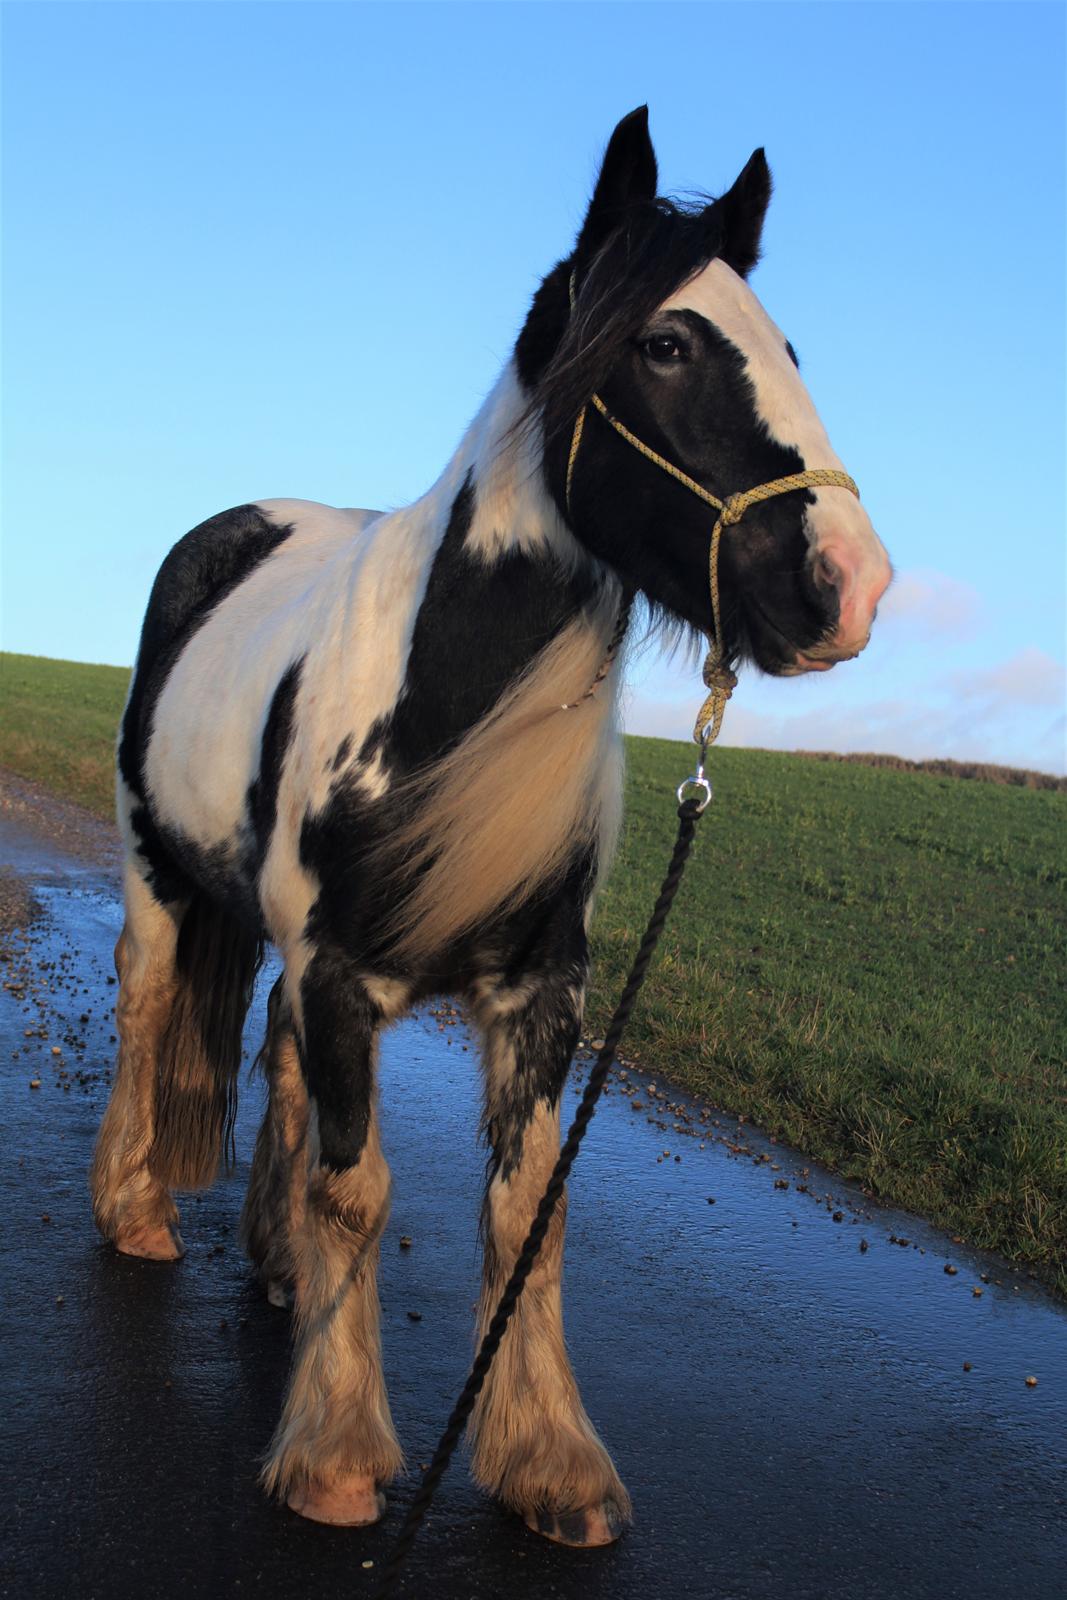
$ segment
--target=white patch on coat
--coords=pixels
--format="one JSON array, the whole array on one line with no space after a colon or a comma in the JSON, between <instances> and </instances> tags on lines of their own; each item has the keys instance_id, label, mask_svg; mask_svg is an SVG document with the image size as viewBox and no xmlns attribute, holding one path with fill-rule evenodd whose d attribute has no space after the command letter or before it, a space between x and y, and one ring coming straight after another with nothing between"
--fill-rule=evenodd
<instances>
[{"instance_id":1,"label":"white patch on coat","mask_svg":"<svg viewBox=\"0 0 1067 1600\"><path fill-rule=\"evenodd\" d=\"M358 761L349 769L355 781L369 800L381 799L388 791L389 783L380 748L374 754L370 761Z\"/></svg>"},{"instance_id":2,"label":"white patch on coat","mask_svg":"<svg viewBox=\"0 0 1067 1600\"><path fill-rule=\"evenodd\" d=\"M478 489L474 513L464 549L480 553L490 562L508 550L519 550L527 554L550 551L567 571L592 559L569 531L546 487L541 465L539 428L513 429L527 402L514 364L510 361L459 448L459 459L472 463Z\"/></svg>"},{"instance_id":3,"label":"white patch on coat","mask_svg":"<svg viewBox=\"0 0 1067 1600\"><path fill-rule=\"evenodd\" d=\"M847 470L834 450L799 373L789 355L784 334L777 328L747 283L721 260L715 260L665 302L661 310L691 310L706 318L741 351L755 394L757 414L773 440L799 452L805 469ZM836 486L814 489L815 504L807 509L805 521L812 558L830 562L840 575L840 616L837 638L799 658L803 665L819 665L857 653L866 643L875 608L892 574L888 557L862 504L847 490Z\"/></svg>"},{"instance_id":4,"label":"white patch on coat","mask_svg":"<svg viewBox=\"0 0 1067 1600\"><path fill-rule=\"evenodd\" d=\"M411 995L411 986L408 982L392 977L371 973L361 973L359 978L372 1002L381 1013L381 1022L388 1024L398 1019L407 1008Z\"/></svg>"},{"instance_id":5,"label":"white patch on coat","mask_svg":"<svg viewBox=\"0 0 1067 1600\"><path fill-rule=\"evenodd\" d=\"M140 801L126 783L118 766L116 764L116 816L118 828L127 860L135 864L141 861L138 852L141 840L132 823L133 812L139 807ZM120 721L119 734L120 741L122 736L122 724Z\"/></svg>"}]
</instances>

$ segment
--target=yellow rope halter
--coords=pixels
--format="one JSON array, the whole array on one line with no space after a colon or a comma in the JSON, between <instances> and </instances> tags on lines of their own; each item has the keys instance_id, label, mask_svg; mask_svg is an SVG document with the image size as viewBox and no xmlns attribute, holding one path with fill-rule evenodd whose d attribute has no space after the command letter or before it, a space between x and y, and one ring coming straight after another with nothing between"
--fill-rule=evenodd
<instances>
[{"instance_id":1,"label":"yellow rope halter","mask_svg":"<svg viewBox=\"0 0 1067 1600\"><path fill-rule=\"evenodd\" d=\"M719 545L723 528L738 523L752 505L798 489L827 486L843 487L859 498L859 489L849 474L831 469L810 469L760 485L721 500L637 437L608 410L600 396L595 393L579 413L574 426L566 474L566 507L570 516L572 483L589 403L593 405L609 425L638 452L719 512L712 531L709 554L709 582L714 633L703 669L703 681L709 692L699 711L693 733L694 741L704 749L718 737L727 702L738 680L723 659L718 572Z\"/></svg>"}]
</instances>

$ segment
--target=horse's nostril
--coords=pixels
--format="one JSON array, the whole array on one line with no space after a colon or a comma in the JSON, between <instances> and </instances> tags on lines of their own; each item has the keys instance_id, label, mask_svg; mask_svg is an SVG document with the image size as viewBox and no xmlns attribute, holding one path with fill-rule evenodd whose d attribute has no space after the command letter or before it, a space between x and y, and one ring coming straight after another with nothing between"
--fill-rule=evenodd
<instances>
[{"instance_id":1,"label":"horse's nostril","mask_svg":"<svg viewBox=\"0 0 1067 1600\"><path fill-rule=\"evenodd\" d=\"M816 556L814 562L814 576L817 584L837 590L841 587L843 578L842 570L827 552L819 552Z\"/></svg>"}]
</instances>

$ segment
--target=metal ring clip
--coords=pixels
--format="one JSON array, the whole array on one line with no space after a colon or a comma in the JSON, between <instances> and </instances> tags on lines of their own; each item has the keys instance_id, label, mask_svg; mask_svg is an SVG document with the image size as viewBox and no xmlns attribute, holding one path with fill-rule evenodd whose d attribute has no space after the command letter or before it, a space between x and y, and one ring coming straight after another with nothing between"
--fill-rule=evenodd
<instances>
[{"instance_id":1,"label":"metal ring clip","mask_svg":"<svg viewBox=\"0 0 1067 1600\"><path fill-rule=\"evenodd\" d=\"M713 791L711 783L705 773L702 761L694 774L686 778L679 786L676 792L679 804L684 803L686 789L693 787L704 791L704 799L697 805L697 813L701 815L713 798Z\"/></svg>"}]
</instances>

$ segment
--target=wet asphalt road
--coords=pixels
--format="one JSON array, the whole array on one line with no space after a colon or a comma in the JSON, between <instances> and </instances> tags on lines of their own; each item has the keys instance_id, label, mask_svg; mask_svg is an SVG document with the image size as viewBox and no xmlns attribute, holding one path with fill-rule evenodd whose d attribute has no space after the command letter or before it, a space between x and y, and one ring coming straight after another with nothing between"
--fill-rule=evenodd
<instances>
[{"instance_id":1,"label":"wet asphalt road","mask_svg":"<svg viewBox=\"0 0 1067 1600\"><path fill-rule=\"evenodd\" d=\"M909 1216L883 1209L791 1152L631 1071L599 1109L572 1181L566 1290L569 1341L585 1399L635 1499L636 1525L612 1550L574 1553L545 1544L476 1493L457 1461L445 1481L407 1572L404 1595L612 1600L682 1594L694 1600L908 1600L1019 1595L1042 1600L1067 1594L1067 1308L995 1259L971 1252ZM42 913L27 935L9 936L0 1007L0 1092L6 1135L1 1185L6 1262L2 1303L2 1595L90 1599L368 1595L412 1484L395 1489L386 1523L367 1533L319 1528L265 1502L255 1472L277 1414L287 1367L287 1315L268 1306L248 1278L235 1230L262 1094L258 1082L244 1086L236 1171L182 1207L187 1258L173 1268L121 1258L92 1229L84 1178L111 1062L111 948L121 919L113 882L34 843L7 824L0 828L0 857L33 874ZM381 1272L386 1369L397 1426L413 1463L425 1461L465 1375L478 1273L475 1223L485 1158L476 1141L477 1067L461 1022L426 1011L388 1035L383 1050L383 1128L395 1189ZM263 983L248 1038L262 1026Z\"/></svg>"}]
</instances>

